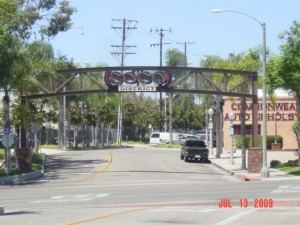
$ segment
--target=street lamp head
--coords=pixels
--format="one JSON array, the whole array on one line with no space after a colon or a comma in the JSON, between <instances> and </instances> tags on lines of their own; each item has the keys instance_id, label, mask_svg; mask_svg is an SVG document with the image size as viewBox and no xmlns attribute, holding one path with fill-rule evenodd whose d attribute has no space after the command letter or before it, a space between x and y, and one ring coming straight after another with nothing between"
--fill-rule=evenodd
<instances>
[{"instance_id":1,"label":"street lamp head","mask_svg":"<svg viewBox=\"0 0 300 225\"><path fill-rule=\"evenodd\" d=\"M235 116L234 113L230 112L228 115L228 119L231 121L233 121Z\"/></svg>"},{"instance_id":2,"label":"street lamp head","mask_svg":"<svg viewBox=\"0 0 300 225\"><path fill-rule=\"evenodd\" d=\"M210 12L215 13L221 13L225 11L224 9L214 9Z\"/></svg>"},{"instance_id":3,"label":"street lamp head","mask_svg":"<svg viewBox=\"0 0 300 225\"><path fill-rule=\"evenodd\" d=\"M211 108L208 110L208 113L211 117L213 114L213 109Z\"/></svg>"}]
</instances>

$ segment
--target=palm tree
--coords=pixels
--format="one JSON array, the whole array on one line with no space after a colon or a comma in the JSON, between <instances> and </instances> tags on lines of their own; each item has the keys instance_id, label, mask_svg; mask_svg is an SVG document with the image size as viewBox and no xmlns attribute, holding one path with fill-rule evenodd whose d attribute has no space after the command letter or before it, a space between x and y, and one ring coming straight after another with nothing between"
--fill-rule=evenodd
<instances>
[{"instance_id":1,"label":"palm tree","mask_svg":"<svg viewBox=\"0 0 300 225\"><path fill-rule=\"evenodd\" d=\"M260 67L260 63L259 59L251 48L247 54L243 53L235 55L236 54L229 54L228 58L224 59L220 57L216 56L209 56L201 62L201 66L211 68L229 69L236 70L253 71L257 71ZM212 74L211 79L221 87L225 90L239 89L239 91L243 93L247 92L249 88L251 88L250 82L244 82L245 78L242 76L232 75L228 74L225 82L223 74ZM246 102L246 98L241 98L241 126L242 148L242 169L246 169L246 154L245 156L246 148L245 125ZM218 123L218 130L220 130L222 125L222 121L221 114L222 116L221 107L221 103L220 98L216 98L217 109L216 116L220 118L217 119ZM219 137L221 132L217 132L217 157L220 157L220 153L223 146Z\"/></svg>"}]
</instances>

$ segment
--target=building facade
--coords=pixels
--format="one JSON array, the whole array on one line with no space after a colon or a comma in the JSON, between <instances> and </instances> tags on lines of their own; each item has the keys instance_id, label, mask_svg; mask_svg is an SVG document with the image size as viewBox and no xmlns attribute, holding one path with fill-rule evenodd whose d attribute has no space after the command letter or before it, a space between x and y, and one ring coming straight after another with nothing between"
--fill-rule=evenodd
<instances>
[{"instance_id":1,"label":"building facade","mask_svg":"<svg viewBox=\"0 0 300 225\"><path fill-rule=\"evenodd\" d=\"M297 141L296 136L292 128L293 125L297 119L296 108L296 101L293 96L285 96L281 97L276 97L274 104L271 100L267 100L267 135L278 135L283 137L283 143L282 150L297 149ZM240 98L224 98L225 101L223 111L224 112L223 116L224 148L225 152L231 149L230 132L230 126L229 113L233 113L234 117L233 121L234 135L241 135L241 115L240 111L241 107ZM252 116L252 100L248 98L246 105L246 134L251 136L252 132L252 120L254 119ZM263 107L262 98L258 98L258 118L256 118L258 121L258 134L262 135L263 128L262 124L263 112Z\"/></svg>"}]
</instances>

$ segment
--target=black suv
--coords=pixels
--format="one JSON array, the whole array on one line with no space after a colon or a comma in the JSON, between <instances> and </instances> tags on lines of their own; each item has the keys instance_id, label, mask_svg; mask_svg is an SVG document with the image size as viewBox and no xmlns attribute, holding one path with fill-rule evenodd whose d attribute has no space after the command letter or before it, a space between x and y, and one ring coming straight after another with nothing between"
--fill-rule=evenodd
<instances>
[{"instance_id":1,"label":"black suv","mask_svg":"<svg viewBox=\"0 0 300 225\"><path fill-rule=\"evenodd\" d=\"M181 151L181 157L180 157L182 160L183 158L186 163L189 159L200 160L205 162L208 161L209 151L206 146L205 142L203 140L193 139L188 139L182 144Z\"/></svg>"}]
</instances>

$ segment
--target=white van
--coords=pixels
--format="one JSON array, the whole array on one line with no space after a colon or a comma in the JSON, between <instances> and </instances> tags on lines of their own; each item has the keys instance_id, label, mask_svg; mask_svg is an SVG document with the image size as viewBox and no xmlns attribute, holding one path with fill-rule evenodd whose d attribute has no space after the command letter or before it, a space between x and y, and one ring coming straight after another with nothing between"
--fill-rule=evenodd
<instances>
[{"instance_id":1,"label":"white van","mask_svg":"<svg viewBox=\"0 0 300 225\"><path fill-rule=\"evenodd\" d=\"M166 144L170 143L170 133L168 132L155 132L151 135L149 143L152 144ZM172 135L173 143L179 143L180 135L182 134L178 133L173 133Z\"/></svg>"}]
</instances>

